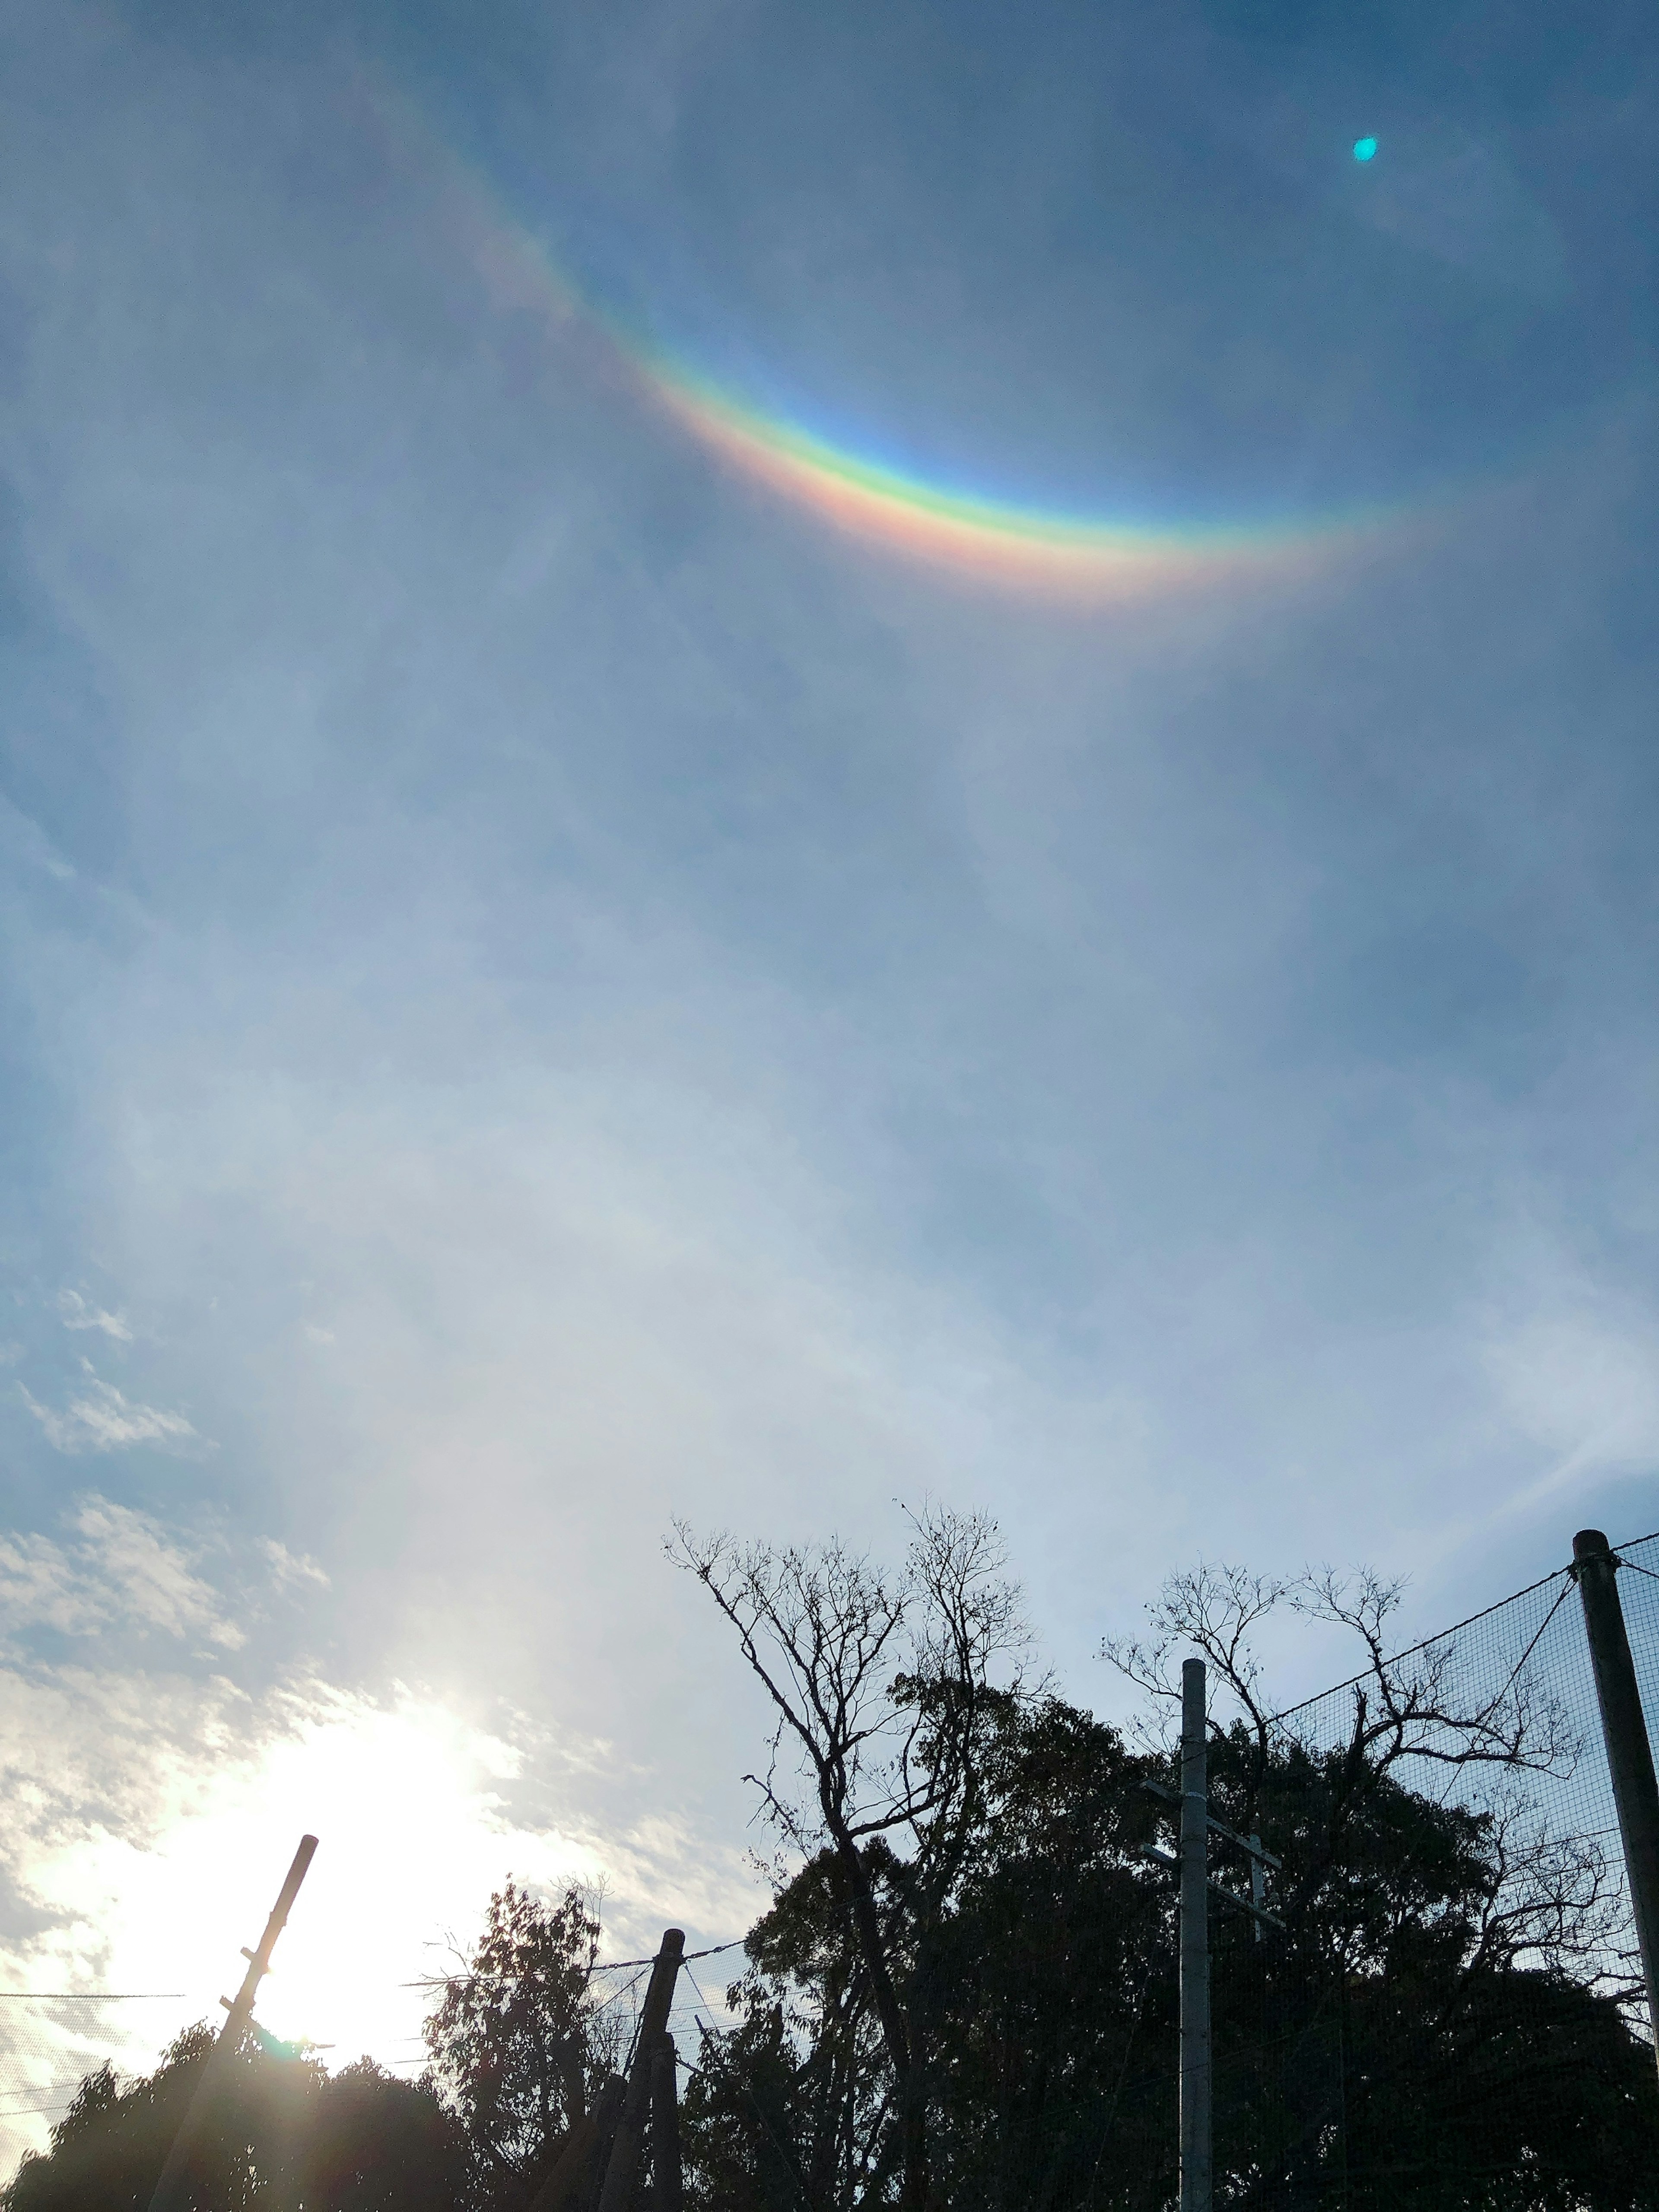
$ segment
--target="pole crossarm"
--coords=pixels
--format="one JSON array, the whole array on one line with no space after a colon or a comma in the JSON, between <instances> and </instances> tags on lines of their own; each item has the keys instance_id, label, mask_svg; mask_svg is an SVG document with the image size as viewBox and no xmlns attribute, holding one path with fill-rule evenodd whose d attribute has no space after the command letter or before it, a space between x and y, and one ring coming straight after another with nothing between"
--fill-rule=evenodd
<instances>
[{"instance_id":1,"label":"pole crossarm","mask_svg":"<svg viewBox=\"0 0 1659 2212\"><path fill-rule=\"evenodd\" d=\"M1259 1862L1282 1871L1283 1860L1262 1847L1259 1838L1246 1838L1206 1812L1206 1817L1208 1829ZM1145 1792L1178 1808L1182 1802L1181 1793L1148 1778L1139 1785Z\"/></svg>"},{"instance_id":2,"label":"pole crossarm","mask_svg":"<svg viewBox=\"0 0 1659 2212\"><path fill-rule=\"evenodd\" d=\"M1260 1922L1285 1933L1285 1924L1258 1904L1243 1897L1215 1880L1206 1878L1206 1887L1210 1893L1251 1916ZM1179 1873L1182 1864L1178 1857L1157 1845L1140 1846L1142 1856L1169 1871Z\"/></svg>"},{"instance_id":3,"label":"pole crossarm","mask_svg":"<svg viewBox=\"0 0 1659 2212\"><path fill-rule=\"evenodd\" d=\"M1254 1859L1278 1871L1282 1871L1282 1859L1261 1847L1259 1838L1252 1839L1243 1838L1212 1816L1208 1820L1209 1828Z\"/></svg>"}]
</instances>

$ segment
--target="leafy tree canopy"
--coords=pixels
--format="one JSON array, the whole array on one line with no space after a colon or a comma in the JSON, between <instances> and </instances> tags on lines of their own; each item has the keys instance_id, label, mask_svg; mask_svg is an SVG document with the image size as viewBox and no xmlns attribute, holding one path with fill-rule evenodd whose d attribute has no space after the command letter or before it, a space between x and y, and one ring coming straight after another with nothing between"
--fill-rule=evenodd
<instances>
[{"instance_id":1,"label":"leafy tree canopy","mask_svg":"<svg viewBox=\"0 0 1659 2212\"><path fill-rule=\"evenodd\" d=\"M973 1617L960 1580L884 1592L867 1562L699 1546L681 1538L688 1564L708 1583L805 1753L822 1816L761 1778L790 1838L812 1846L747 1940L748 1972L729 1993L738 2021L687 2093L689 2168L707 2212L831 2212L949 2204L952 2212L1163 2212L1176 2191L1176 1932L1172 1879L1146 1856L1168 1812L1145 1786L1175 1779L1155 1731L1141 1747L1028 1680L995 1681L957 1622ZM1212 1912L1218 2201L1234 2207L1487 2208L1495 2212L1659 2207L1659 2094L1651 2047L1634 2034L1605 1964L1609 1874L1595 1845L1549 1836L1507 1783L1562 1755L1561 1717L1518 1689L1465 1711L1446 1654L1430 1650L1403 1672L1382 1656L1392 1592L1366 1577L1354 1592L1328 1576L1285 1586L1206 1570L1174 1583L1154 1614L1163 1641L1127 1649L1131 1671L1156 1691L1170 1647L1201 1650L1241 1711L1210 1750L1212 1812L1283 1861L1268 1896L1277 1931L1216 1899ZM1323 1749L1267 1724L1247 1630L1285 1595L1359 1631L1371 1662L1346 1743ZM903 1616L910 1663L878 1682L865 1661L872 1635ZM933 1553L994 1568L982 1522L953 1536L947 1522ZM1248 1860L1216 1842L1215 1878L1248 1895ZM1413 1788L1425 1771L1455 1780L1476 1770L1477 1789ZM869 1745L897 1745L877 1789L869 1784Z\"/></svg>"},{"instance_id":2,"label":"leafy tree canopy","mask_svg":"<svg viewBox=\"0 0 1659 2212\"><path fill-rule=\"evenodd\" d=\"M277 2205L314 2212L449 2212L460 2172L455 2130L431 2089L399 2081L366 2059L329 2076L313 2060L272 2058L253 2045L234 2061L192 2167L198 2203L216 2212L250 2212ZM144 2212L210 2047L213 2033L204 2023L181 2034L151 2075L125 2083L107 2064L84 2080L67 2114L53 2127L49 2154L27 2158L3 2197L6 2212Z\"/></svg>"},{"instance_id":3,"label":"leafy tree canopy","mask_svg":"<svg viewBox=\"0 0 1659 2212\"><path fill-rule=\"evenodd\" d=\"M525 2203L570 2131L588 2112L614 2062L615 2033L593 1978L600 1924L584 1893L573 1887L553 1905L510 1880L489 1901L483 1934L464 1971L449 1978L424 2031L434 2084L458 2121L466 2151L465 2204L480 2208Z\"/></svg>"}]
</instances>

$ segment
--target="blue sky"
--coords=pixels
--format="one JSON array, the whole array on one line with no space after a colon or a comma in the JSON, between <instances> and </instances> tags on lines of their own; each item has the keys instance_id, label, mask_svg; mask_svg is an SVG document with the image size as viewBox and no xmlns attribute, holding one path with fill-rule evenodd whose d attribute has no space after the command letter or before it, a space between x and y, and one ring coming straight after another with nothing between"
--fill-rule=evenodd
<instances>
[{"instance_id":1,"label":"blue sky","mask_svg":"<svg viewBox=\"0 0 1659 2212\"><path fill-rule=\"evenodd\" d=\"M293 2021L393 2047L410 2025L396 1983L503 1871L607 1873L618 1942L678 1915L711 1942L742 1926L754 1712L720 1639L657 1553L669 1517L898 1547L895 1498L996 1511L1065 1686L1109 1703L1095 1645L1199 1553L1273 1568L1362 1559L1413 1578L1405 1626L1428 1629L1555 1566L1586 1522L1626 1534L1659 1522L1656 1145L1653 29L1644 10L1071 6L131 7L0 9L1 1159L9 1771L0 1929L17 1983L183 1973L205 2010L306 1825L322 1832L313 1915L341 1956L373 1866L408 1862L368 1959L297 1971ZM1372 522L1301 573L1113 607L1051 606L902 561L742 479L649 404L594 337L493 287L455 204L457 167L599 304L739 394L956 485L1151 525ZM1315 1687L1337 1654L1286 1647L1286 1696Z\"/></svg>"}]
</instances>

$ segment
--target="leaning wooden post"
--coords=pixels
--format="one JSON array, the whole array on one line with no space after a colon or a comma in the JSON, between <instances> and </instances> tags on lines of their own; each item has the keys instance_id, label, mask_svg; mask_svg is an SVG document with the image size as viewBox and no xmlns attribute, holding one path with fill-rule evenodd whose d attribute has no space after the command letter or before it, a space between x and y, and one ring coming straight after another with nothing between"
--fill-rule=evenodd
<instances>
[{"instance_id":1,"label":"leaning wooden post","mask_svg":"<svg viewBox=\"0 0 1659 2212\"><path fill-rule=\"evenodd\" d=\"M192 2194L189 2163L228 2063L238 2053L250 2019L260 1983L270 1968L270 1956L319 1844L317 1837L303 1836L257 1949L243 1952L250 1962L236 2000L220 1999L228 2016L211 2049L150 2201L149 2212L185 2212Z\"/></svg>"},{"instance_id":2,"label":"leaning wooden post","mask_svg":"<svg viewBox=\"0 0 1659 2212\"><path fill-rule=\"evenodd\" d=\"M678 2084L677 2051L672 2036L665 2033L659 2039L653 2060L651 2101L652 2142L652 2212L683 2212L683 2187L677 2094Z\"/></svg>"},{"instance_id":3,"label":"leaning wooden post","mask_svg":"<svg viewBox=\"0 0 1659 2212\"><path fill-rule=\"evenodd\" d=\"M1581 1594L1652 2031L1659 2042L1659 1785L1615 1578L1619 1561L1602 1531L1583 1530L1575 1534L1573 1570Z\"/></svg>"},{"instance_id":4,"label":"leaning wooden post","mask_svg":"<svg viewBox=\"0 0 1659 2212\"><path fill-rule=\"evenodd\" d=\"M683 1929L670 1928L664 1931L661 1946L655 1960L641 2014L634 2060L600 2193L598 2212L629 2212L650 2105L653 2061L658 2045L665 2034L685 1940Z\"/></svg>"}]
</instances>

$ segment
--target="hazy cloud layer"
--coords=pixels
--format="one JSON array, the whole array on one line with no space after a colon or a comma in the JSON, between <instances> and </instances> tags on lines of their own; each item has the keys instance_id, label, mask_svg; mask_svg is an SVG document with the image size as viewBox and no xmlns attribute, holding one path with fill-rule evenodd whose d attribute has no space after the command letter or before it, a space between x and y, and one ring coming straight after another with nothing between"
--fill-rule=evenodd
<instances>
[{"instance_id":1,"label":"hazy cloud layer","mask_svg":"<svg viewBox=\"0 0 1659 2212\"><path fill-rule=\"evenodd\" d=\"M354 2012L329 1966L382 1999L507 1869L611 1882L620 1942L679 1914L711 1942L745 1914L750 1764L762 1717L715 1626L658 1553L670 1516L899 1541L894 1501L932 1495L1000 1514L1061 1680L1103 1705L1091 1658L1170 1568L1200 1552L1288 1568L1364 1557L1413 1578L1408 1628L1428 1630L1535 1577L1593 1521L1618 1536L1656 1523L1653 24L1621 6L1566 27L1480 4L1431 21L1135 7L14 6L0 76L0 1463L5 1474L8 1956L15 1978L190 1996L136 2042L209 2010L305 1827L325 1837L296 1923L293 2025L391 2052L414 2030L407 1991ZM902 561L732 472L661 410L589 314L896 468L1019 501L1194 529L1303 526L1324 551L1247 591L1055 608ZM1289 1639L1287 1695L1317 1687L1328 1655ZM493 223L532 234L569 283L508 255Z\"/></svg>"}]
</instances>

